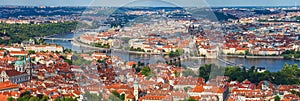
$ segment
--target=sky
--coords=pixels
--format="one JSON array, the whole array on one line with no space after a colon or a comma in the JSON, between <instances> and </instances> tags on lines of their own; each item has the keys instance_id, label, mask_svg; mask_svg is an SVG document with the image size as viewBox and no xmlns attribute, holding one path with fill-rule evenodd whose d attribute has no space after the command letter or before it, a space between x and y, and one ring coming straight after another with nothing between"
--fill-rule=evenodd
<instances>
[{"instance_id":1,"label":"sky","mask_svg":"<svg viewBox=\"0 0 300 101\"><path fill-rule=\"evenodd\" d=\"M300 7L300 0L165 0L163 1L168 2L182 7L189 6L195 6L193 7L204 6L216 7L225 6L292 6L296 5ZM0 0L0 5L13 5L34 6L87 6L91 5L96 6L122 6L127 5L131 2L137 0ZM161 4L155 1L159 1L157 0L140 0L146 3L142 4L143 5L148 5L153 6ZM156 3L153 3L154 2L152 1L156 2ZM151 3L148 2L153 2Z\"/></svg>"}]
</instances>

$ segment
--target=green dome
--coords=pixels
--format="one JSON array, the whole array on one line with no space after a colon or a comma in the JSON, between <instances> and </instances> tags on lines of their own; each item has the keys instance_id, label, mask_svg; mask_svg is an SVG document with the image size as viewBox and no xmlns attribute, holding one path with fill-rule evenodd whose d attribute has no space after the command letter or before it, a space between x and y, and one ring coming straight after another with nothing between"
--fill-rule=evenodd
<instances>
[{"instance_id":1,"label":"green dome","mask_svg":"<svg viewBox=\"0 0 300 101\"><path fill-rule=\"evenodd\" d=\"M17 61L16 60L15 65L24 65L25 64L24 61Z\"/></svg>"}]
</instances>

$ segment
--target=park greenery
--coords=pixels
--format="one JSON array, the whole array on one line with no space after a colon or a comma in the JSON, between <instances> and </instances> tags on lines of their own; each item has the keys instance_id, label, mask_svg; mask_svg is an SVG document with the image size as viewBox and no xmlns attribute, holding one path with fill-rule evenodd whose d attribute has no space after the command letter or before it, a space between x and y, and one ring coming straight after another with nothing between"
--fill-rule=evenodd
<instances>
[{"instance_id":1,"label":"park greenery","mask_svg":"<svg viewBox=\"0 0 300 101\"><path fill-rule=\"evenodd\" d=\"M81 54L74 53L72 57L72 60L66 59L64 60L67 62L72 65L79 65L86 64L90 64L92 61L87 60L83 59L84 58L79 55Z\"/></svg>"},{"instance_id":2,"label":"park greenery","mask_svg":"<svg viewBox=\"0 0 300 101\"><path fill-rule=\"evenodd\" d=\"M77 23L77 22L73 21L75 22L65 22L53 23L35 24L10 24L0 23L0 34L10 37L10 40L0 40L0 44L4 44L19 43L25 40L29 40L30 38L47 36L51 35L60 34L70 33L71 31L76 29Z\"/></svg>"},{"instance_id":3,"label":"park greenery","mask_svg":"<svg viewBox=\"0 0 300 101\"><path fill-rule=\"evenodd\" d=\"M73 60L72 58L72 64L75 65L89 64L93 62L92 61L86 60L81 57L79 57L75 60L76 59Z\"/></svg>"},{"instance_id":4,"label":"park greenery","mask_svg":"<svg viewBox=\"0 0 300 101\"><path fill-rule=\"evenodd\" d=\"M16 98L10 97L6 100L8 101L48 101L49 99L49 97L41 94L36 96L30 96L30 92L29 91L25 91L27 92L21 93L20 97L15 99Z\"/></svg>"},{"instance_id":5,"label":"park greenery","mask_svg":"<svg viewBox=\"0 0 300 101\"><path fill-rule=\"evenodd\" d=\"M25 91L27 92L21 93L20 97L15 99L16 98L10 97L6 100L8 101L48 101L49 99L49 97L41 94L39 94L36 96L31 96L31 93L29 91ZM63 97L61 98L57 98L53 101L78 101L77 98L67 97Z\"/></svg>"},{"instance_id":6,"label":"park greenery","mask_svg":"<svg viewBox=\"0 0 300 101\"><path fill-rule=\"evenodd\" d=\"M66 97L61 97L63 98L57 98L53 101L79 101L77 99L79 98Z\"/></svg>"},{"instance_id":7,"label":"park greenery","mask_svg":"<svg viewBox=\"0 0 300 101\"><path fill-rule=\"evenodd\" d=\"M270 54L261 55L259 54L250 54L249 50L246 50L244 55L244 53L233 54L235 53L227 53L227 55L239 55L254 56L282 56L286 59L296 58L300 58L300 51L291 50L287 50L282 53L280 54L282 55Z\"/></svg>"},{"instance_id":8,"label":"park greenery","mask_svg":"<svg viewBox=\"0 0 300 101\"><path fill-rule=\"evenodd\" d=\"M88 92L84 94L84 98L85 100L83 101L124 101L125 99L125 94L121 94L119 93L115 90L113 90L109 96L109 97L108 99L104 99L102 96L102 93L101 93L98 95L90 93L88 93Z\"/></svg>"},{"instance_id":9,"label":"park greenery","mask_svg":"<svg viewBox=\"0 0 300 101\"><path fill-rule=\"evenodd\" d=\"M300 51L290 50L288 50L282 53L282 54L285 59L298 58L300 58Z\"/></svg>"},{"instance_id":10,"label":"park greenery","mask_svg":"<svg viewBox=\"0 0 300 101\"><path fill-rule=\"evenodd\" d=\"M267 70L261 73L259 71L258 73L256 69L254 66L247 70L246 68L234 67L230 66L225 68L224 67L220 67L212 64L207 64L205 65L200 67L198 71L198 75L199 77L203 77L206 81L210 79L208 78L214 78L217 76L223 76L222 74L229 77L229 81L235 80L240 82L246 79L250 80L253 83L258 84L260 81L267 80L273 83L274 84L281 85L279 84L289 85L296 84L300 84L300 79L298 78L300 75L300 70L297 64L291 64L293 65L287 64L285 64L282 69L281 71L273 72L271 72ZM185 75L190 75L188 74L182 74Z\"/></svg>"},{"instance_id":11,"label":"park greenery","mask_svg":"<svg viewBox=\"0 0 300 101\"><path fill-rule=\"evenodd\" d=\"M134 70L138 73L142 73L140 74L147 76L146 80L147 79L149 79L153 77L157 77L156 76L153 69L152 71L151 68L148 66L142 66L143 64L142 62L141 65L137 65L139 66L135 65L131 66L136 69ZM158 72L159 74L160 70L158 68L156 72Z\"/></svg>"},{"instance_id":12,"label":"park greenery","mask_svg":"<svg viewBox=\"0 0 300 101\"><path fill-rule=\"evenodd\" d=\"M170 51L168 54L170 58L175 57L177 57L183 54L184 52L184 50L182 49L176 49L175 53L174 51Z\"/></svg>"}]
</instances>

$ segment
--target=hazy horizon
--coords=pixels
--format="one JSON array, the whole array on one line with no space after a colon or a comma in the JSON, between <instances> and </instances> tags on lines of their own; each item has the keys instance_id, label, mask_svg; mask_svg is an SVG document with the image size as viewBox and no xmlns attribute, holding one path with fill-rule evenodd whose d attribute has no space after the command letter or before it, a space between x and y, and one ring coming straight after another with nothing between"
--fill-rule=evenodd
<instances>
[{"instance_id":1,"label":"hazy horizon","mask_svg":"<svg viewBox=\"0 0 300 101\"><path fill-rule=\"evenodd\" d=\"M279 1L269 0L220 0L1 0L0 3L1 6L46 6L65 7L72 6L76 7L80 6L85 7L89 6L106 7L121 7L128 6L132 7L136 6L151 7L167 7L167 5L172 4L170 5L175 5L175 7L247 7L251 6L258 7L263 7L290 6L300 6L300 0L281 0ZM144 2L142 3L132 3L137 1L140 2Z\"/></svg>"}]
</instances>

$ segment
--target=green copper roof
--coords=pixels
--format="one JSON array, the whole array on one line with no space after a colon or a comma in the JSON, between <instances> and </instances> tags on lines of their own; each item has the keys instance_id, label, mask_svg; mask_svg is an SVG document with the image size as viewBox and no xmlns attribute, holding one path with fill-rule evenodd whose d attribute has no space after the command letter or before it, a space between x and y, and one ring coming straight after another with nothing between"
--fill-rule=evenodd
<instances>
[{"instance_id":1,"label":"green copper roof","mask_svg":"<svg viewBox=\"0 0 300 101\"><path fill-rule=\"evenodd\" d=\"M25 64L24 61L17 61L16 60L15 65L24 65Z\"/></svg>"}]
</instances>

